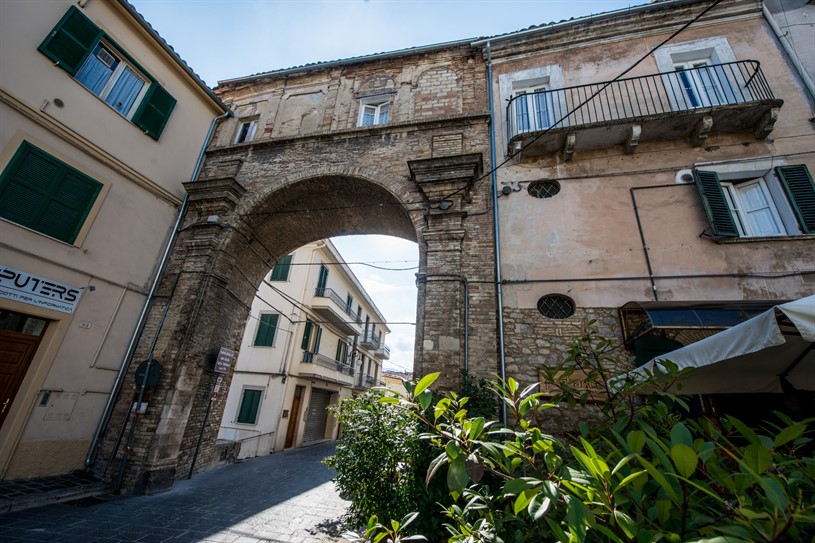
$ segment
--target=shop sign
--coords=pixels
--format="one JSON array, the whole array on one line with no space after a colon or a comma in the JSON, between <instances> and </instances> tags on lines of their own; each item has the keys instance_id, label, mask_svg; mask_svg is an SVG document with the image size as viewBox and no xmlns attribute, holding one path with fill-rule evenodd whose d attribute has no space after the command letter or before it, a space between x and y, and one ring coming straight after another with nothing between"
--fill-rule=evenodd
<instances>
[{"instance_id":1,"label":"shop sign","mask_svg":"<svg viewBox=\"0 0 815 543\"><path fill-rule=\"evenodd\" d=\"M0 298L11 300L71 314L75 311L82 293L82 289L0 265Z\"/></svg>"}]
</instances>

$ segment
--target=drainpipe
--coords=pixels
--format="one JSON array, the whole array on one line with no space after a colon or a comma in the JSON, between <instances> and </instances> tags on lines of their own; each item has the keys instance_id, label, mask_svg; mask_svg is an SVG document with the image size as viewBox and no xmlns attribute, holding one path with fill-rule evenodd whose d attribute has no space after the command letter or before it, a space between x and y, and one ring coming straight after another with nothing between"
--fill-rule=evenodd
<instances>
[{"instance_id":1,"label":"drainpipe","mask_svg":"<svg viewBox=\"0 0 815 543\"><path fill-rule=\"evenodd\" d=\"M130 360L135 351L137 343L144 325L149 307L154 297L179 230L188 202L188 194L185 195L170 236L166 245L156 273L124 356L111 391L94 435L88 452L85 459L85 464L87 468L93 464L100 437L108 422L128 369ZM202 165L206 148L209 144L216 125L218 121L232 115L231 111L226 111L225 113L213 119L207 135L199 153L192 176L191 181L196 181Z\"/></svg>"},{"instance_id":2,"label":"drainpipe","mask_svg":"<svg viewBox=\"0 0 815 543\"><path fill-rule=\"evenodd\" d=\"M797 72L809 93L811 100L815 101L815 84L800 61L797 55L793 49L787 37L775 21L767 6L762 1L762 10L765 18Z\"/></svg>"},{"instance_id":3,"label":"drainpipe","mask_svg":"<svg viewBox=\"0 0 815 543\"><path fill-rule=\"evenodd\" d=\"M496 265L496 295L498 326L499 360L500 379L506 381L506 372L503 316L501 260L500 251L500 233L498 209L498 198L497 175L495 166L496 162L495 141L495 120L493 100L492 68L491 55L491 44L488 40L486 44L487 56L487 78L490 121L490 149L494 220L495 253ZM502 402L501 407L501 419L503 424L507 425L507 409L506 404Z\"/></svg>"}]
</instances>

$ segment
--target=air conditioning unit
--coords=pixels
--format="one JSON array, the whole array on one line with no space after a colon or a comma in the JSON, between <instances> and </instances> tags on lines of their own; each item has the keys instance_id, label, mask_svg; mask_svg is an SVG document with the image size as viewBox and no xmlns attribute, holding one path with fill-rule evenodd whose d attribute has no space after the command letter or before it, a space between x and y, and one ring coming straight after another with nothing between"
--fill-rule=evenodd
<instances>
[{"instance_id":1,"label":"air conditioning unit","mask_svg":"<svg viewBox=\"0 0 815 543\"><path fill-rule=\"evenodd\" d=\"M684 184L693 183L694 181L692 170L688 169L683 169L678 171L675 177L675 184Z\"/></svg>"}]
</instances>

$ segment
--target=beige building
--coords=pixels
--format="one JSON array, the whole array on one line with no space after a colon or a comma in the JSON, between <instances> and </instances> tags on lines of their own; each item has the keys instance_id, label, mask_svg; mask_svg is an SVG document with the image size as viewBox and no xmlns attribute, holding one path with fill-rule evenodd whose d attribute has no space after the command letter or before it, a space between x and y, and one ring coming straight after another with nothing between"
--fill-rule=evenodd
<instances>
[{"instance_id":1,"label":"beige building","mask_svg":"<svg viewBox=\"0 0 815 543\"><path fill-rule=\"evenodd\" d=\"M390 331L383 316L330 241L326 240L307 244L280 260L264 280L257 292L245 330L225 406L219 434L219 440L240 442L239 458L253 457L336 438L338 431L337 421L326 412L327 407L354 393L380 384L382 364L390 355L384 338Z\"/></svg>"},{"instance_id":2,"label":"beige building","mask_svg":"<svg viewBox=\"0 0 815 543\"><path fill-rule=\"evenodd\" d=\"M4 0L0 5L0 351L0 426L0 479L65 473L85 467L86 457L92 459L97 428L106 416L112 391L121 384L123 364L185 196L182 183L194 177L213 120L227 110L221 102L125 0L47 1Z\"/></svg>"},{"instance_id":3,"label":"beige building","mask_svg":"<svg viewBox=\"0 0 815 543\"><path fill-rule=\"evenodd\" d=\"M815 292L815 132L812 104L802 80L771 28L760 2L753 0L724 0L717 5L704 1L661 2L539 27L478 42L491 58L497 162L509 161L497 171L506 373L529 383L538 380L539 367L560 361L579 321L595 318L604 332L623 344L639 363L727 327L780 300L798 299Z\"/></svg>"}]
</instances>

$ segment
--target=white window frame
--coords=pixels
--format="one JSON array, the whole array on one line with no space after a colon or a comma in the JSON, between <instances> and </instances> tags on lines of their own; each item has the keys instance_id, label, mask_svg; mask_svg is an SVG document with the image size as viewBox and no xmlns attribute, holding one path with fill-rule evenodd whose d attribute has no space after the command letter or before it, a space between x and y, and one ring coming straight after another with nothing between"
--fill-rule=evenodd
<instances>
[{"instance_id":1,"label":"white window frame","mask_svg":"<svg viewBox=\"0 0 815 543\"><path fill-rule=\"evenodd\" d=\"M536 89L542 89L551 90L564 88L565 84L562 68L558 63L499 75L498 107L501 111L502 127L501 134L506 137L509 120L507 116L507 105L512 98L523 92L529 92ZM555 123L568 112L568 105L562 93L557 93L548 101L550 125ZM568 119L564 119L557 127L563 127L568 125Z\"/></svg>"},{"instance_id":2,"label":"white window frame","mask_svg":"<svg viewBox=\"0 0 815 543\"><path fill-rule=\"evenodd\" d=\"M78 70L74 78L81 86L96 96L109 107L127 119L131 120L145 96L151 85L151 79L143 73L131 63L127 59L117 48L105 40L101 40ZM102 88L97 92L87 86L83 80L79 78L82 71L94 58L99 58L96 52L98 48L102 49L114 58L118 63ZM142 86L127 111L123 112L107 102L107 98L127 69L142 82Z\"/></svg>"},{"instance_id":3,"label":"white window frame","mask_svg":"<svg viewBox=\"0 0 815 543\"><path fill-rule=\"evenodd\" d=\"M357 127L384 125L389 123L391 113L390 100L389 96L385 97L381 96L368 97L360 99L359 104L359 109L357 123ZM373 123L367 124L363 124L365 116L366 109L372 110L373 116ZM386 119L382 120L382 110L386 111Z\"/></svg>"},{"instance_id":4,"label":"white window frame","mask_svg":"<svg viewBox=\"0 0 815 543\"><path fill-rule=\"evenodd\" d=\"M750 179L736 183L732 182L721 182L722 188L729 207L738 228L740 237L758 237L788 235L785 226L781 219L775 202L767 187L767 181L762 177ZM776 232L770 233L757 231L749 217L744 196L745 189L756 187L762 194L766 202L772 220L776 228Z\"/></svg>"},{"instance_id":5,"label":"white window frame","mask_svg":"<svg viewBox=\"0 0 815 543\"><path fill-rule=\"evenodd\" d=\"M233 144L248 143L253 141L256 131L258 119L243 119L239 121L233 140ZM241 140L241 136L243 133L244 127L246 127L246 132L245 137Z\"/></svg>"},{"instance_id":6,"label":"white window frame","mask_svg":"<svg viewBox=\"0 0 815 543\"><path fill-rule=\"evenodd\" d=\"M762 237L773 237L767 234L753 234L751 226L745 228L744 224L749 222L738 207L738 195L734 204L732 187L755 182L760 183L770 205L771 212L781 232L778 236L803 234L790 204L779 181L774 172L774 167L786 165L783 161L776 161L772 159L757 159L749 163L696 163L693 167L702 170L715 172L719 178L729 208L739 231L739 238Z\"/></svg>"},{"instance_id":7,"label":"white window frame","mask_svg":"<svg viewBox=\"0 0 815 543\"><path fill-rule=\"evenodd\" d=\"M711 65L724 64L738 61L724 35L660 47L654 54L654 58L659 72L664 74ZM687 89L681 87L681 92L668 92L668 99L672 110L677 111L715 106L739 101L734 91L739 85L731 79L727 71L714 73L718 82L727 81L727 87L715 86L716 95L712 100L709 93L705 96L689 94ZM663 75L662 79L666 89L670 89L682 84L679 75ZM695 70L690 77L694 88L706 88L702 72ZM692 105L695 100L698 105Z\"/></svg>"}]
</instances>

